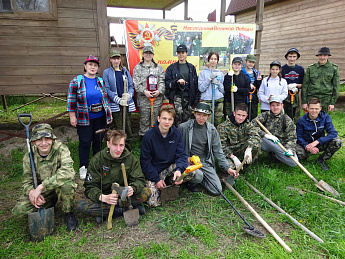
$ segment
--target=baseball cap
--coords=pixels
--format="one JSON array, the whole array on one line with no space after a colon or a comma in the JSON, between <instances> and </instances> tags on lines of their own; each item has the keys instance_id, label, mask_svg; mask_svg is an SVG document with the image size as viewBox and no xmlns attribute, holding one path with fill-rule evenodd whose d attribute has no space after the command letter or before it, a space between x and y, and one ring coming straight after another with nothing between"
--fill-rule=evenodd
<instances>
[{"instance_id":1,"label":"baseball cap","mask_svg":"<svg viewBox=\"0 0 345 259\"><path fill-rule=\"evenodd\" d=\"M274 96L274 95L270 97L269 103L273 102L282 103L282 101L280 97L278 96Z\"/></svg>"},{"instance_id":2,"label":"baseball cap","mask_svg":"<svg viewBox=\"0 0 345 259\"><path fill-rule=\"evenodd\" d=\"M86 59L84 63L85 64L88 62L92 61L97 63L99 65L100 64L99 60L100 59L95 56L91 55L89 55Z\"/></svg>"},{"instance_id":3,"label":"baseball cap","mask_svg":"<svg viewBox=\"0 0 345 259\"><path fill-rule=\"evenodd\" d=\"M110 50L109 56L110 58L115 57L121 57L121 54L119 50L112 50L111 52Z\"/></svg>"},{"instance_id":4,"label":"baseball cap","mask_svg":"<svg viewBox=\"0 0 345 259\"><path fill-rule=\"evenodd\" d=\"M243 62L242 58L240 57L235 57L234 59L233 57L232 63L238 62L242 64Z\"/></svg>"},{"instance_id":5,"label":"baseball cap","mask_svg":"<svg viewBox=\"0 0 345 259\"><path fill-rule=\"evenodd\" d=\"M187 48L186 45L181 44L181 45L178 46L176 52L187 52Z\"/></svg>"},{"instance_id":6,"label":"baseball cap","mask_svg":"<svg viewBox=\"0 0 345 259\"><path fill-rule=\"evenodd\" d=\"M143 53L148 52L152 52L150 53L154 54L154 51L152 46L145 46L143 50Z\"/></svg>"},{"instance_id":7,"label":"baseball cap","mask_svg":"<svg viewBox=\"0 0 345 259\"><path fill-rule=\"evenodd\" d=\"M249 61L256 62L256 58L255 55L251 54L249 54L246 56L246 60Z\"/></svg>"}]
</instances>

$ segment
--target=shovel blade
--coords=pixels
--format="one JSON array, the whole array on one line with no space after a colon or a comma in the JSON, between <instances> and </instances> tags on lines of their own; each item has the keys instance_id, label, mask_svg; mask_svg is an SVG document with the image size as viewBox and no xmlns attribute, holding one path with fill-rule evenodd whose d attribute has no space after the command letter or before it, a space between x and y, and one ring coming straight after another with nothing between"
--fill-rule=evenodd
<instances>
[{"instance_id":1,"label":"shovel blade","mask_svg":"<svg viewBox=\"0 0 345 259\"><path fill-rule=\"evenodd\" d=\"M139 215L139 209L131 209L129 210L124 212L123 214L125 222L127 226L128 227L132 227L138 225L139 223L140 216Z\"/></svg>"},{"instance_id":2,"label":"shovel blade","mask_svg":"<svg viewBox=\"0 0 345 259\"><path fill-rule=\"evenodd\" d=\"M332 194L334 196L340 197L338 196L340 196L338 192L331 186L327 183L322 180L321 181L320 179L319 184L315 184L316 186L317 187L322 190L326 192L328 192Z\"/></svg>"},{"instance_id":3,"label":"shovel blade","mask_svg":"<svg viewBox=\"0 0 345 259\"><path fill-rule=\"evenodd\" d=\"M179 190L179 186L175 185L165 186L161 191L160 198L161 203L162 202L164 202L176 200L176 199L178 196Z\"/></svg>"},{"instance_id":4,"label":"shovel blade","mask_svg":"<svg viewBox=\"0 0 345 259\"><path fill-rule=\"evenodd\" d=\"M47 209L41 208L36 212L29 213L28 216L29 233L32 241L43 241L45 237L50 235L53 233L54 229L54 208L52 207Z\"/></svg>"}]
</instances>

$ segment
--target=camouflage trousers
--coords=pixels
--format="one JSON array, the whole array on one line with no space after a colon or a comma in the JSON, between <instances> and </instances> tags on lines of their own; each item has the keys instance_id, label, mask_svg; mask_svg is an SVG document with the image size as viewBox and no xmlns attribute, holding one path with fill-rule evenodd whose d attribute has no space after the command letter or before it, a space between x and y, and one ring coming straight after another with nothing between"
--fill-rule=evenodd
<instances>
[{"instance_id":1,"label":"camouflage trousers","mask_svg":"<svg viewBox=\"0 0 345 259\"><path fill-rule=\"evenodd\" d=\"M156 207L160 205L161 205L160 199L160 195L161 191L157 188L155 183L150 181L147 181L147 187L151 190L152 194L148 201L147 202L150 207ZM170 165L170 166L159 173L160 179L164 181L165 182L167 186L173 184L173 176L175 171L176 165L175 163ZM197 170L189 173L183 180L185 182L190 181L192 182L197 181L200 183L202 180L202 174Z\"/></svg>"},{"instance_id":2,"label":"camouflage trousers","mask_svg":"<svg viewBox=\"0 0 345 259\"><path fill-rule=\"evenodd\" d=\"M146 131L150 129L151 125L151 106L139 106L140 115L139 128L139 135L143 137L146 132ZM154 104L153 111L153 125L157 119L157 118L161 104L162 103L158 104Z\"/></svg>"},{"instance_id":3,"label":"camouflage trousers","mask_svg":"<svg viewBox=\"0 0 345 259\"><path fill-rule=\"evenodd\" d=\"M112 112L113 121L112 122L109 127L113 130L123 130L123 106L120 105L120 111L116 112ZM129 140L130 141L132 136L132 132L130 116L130 112L128 111L128 107L126 107L127 111L126 113L125 124L125 132L127 135L127 140Z\"/></svg>"},{"instance_id":4,"label":"camouflage trousers","mask_svg":"<svg viewBox=\"0 0 345 259\"><path fill-rule=\"evenodd\" d=\"M42 192L42 194L46 202L42 206L47 209L47 208L54 207L58 200L61 200L63 204L62 211L66 213L73 211L76 187L66 184L59 188L54 191ZM15 216L21 216L31 212L38 211L31 203L28 195L26 196L22 195L19 199L12 211Z\"/></svg>"},{"instance_id":5,"label":"camouflage trousers","mask_svg":"<svg viewBox=\"0 0 345 259\"><path fill-rule=\"evenodd\" d=\"M342 140L338 137L334 139L323 144L320 144L316 146L322 154L320 154L319 158L323 160L328 160L340 149L342 145ZM301 145L297 144L296 147L296 152L299 159L302 160L307 159L310 155L311 153L306 150Z\"/></svg>"},{"instance_id":6,"label":"camouflage trousers","mask_svg":"<svg viewBox=\"0 0 345 259\"><path fill-rule=\"evenodd\" d=\"M191 118L192 110L190 106L189 108L189 97L184 97L184 104L182 108L181 96L177 95L175 95L174 98L174 105L176 114L174 122L175 126L178 127L178 125L189 120Z\"/></svg>"},{"instance_id":7,"label":"camouflage trousers","mask_svg":"<svg viewBox=\"0 0 345 259\"><path fill-rule=\"evenodd\" d=\"M284 110L285 114L289 116L294 122L296 124L298 120L301 116L300 117L301 107L300 108L299 104L298 102L296 106L294 103L293 111L293 115L291 109L292 111L291 103L286 101L284 101ZM290 98L289 95L288 98Z\"/></svg>"},{"instance_id":8,"label":"camouflage trousers","mask_svg":"<svg viewBox=\"0 0 345 259\"><path fill-rule=\"evenodd\" d=\"M223 104L224 98L219 98L221 99L215 100L214 121L214 126L216 127L220 124L222 123L223 119ZM212 101L205 100L201 101L204 102L210 105L212 111ZM212 123L212 113L211 115L207 121L211 123Z\"/></svg>"},{"instance_id":9,"label":"camouflage trousers","mask_svg":"<svg viewBox=\"0 0 345 259\"><path fill-rule=\"evenodd\" d=\"M85 214L91 215L94 216L102 216L102 209L103 211L103 216L107 216L109 213L111 205L108 204L103 202L102 205L100 201L95 202L91 200L88 198L84 198L77 202L77 210ZM131 196L131 205L136 206L148 200L151 194L150 188L144 187L139 194ZM127 201L123 202L120 201L114 206L119 207L128 207L128 203L126 202Z\"/></svg>"},{"instance_id":10,"label":"camouflage trousers","mask_svg":"<svg viewBox=\"0 0 345 259\"><path fill-rule=\"evenodd\" d=\"M235 148L231 148L232 154L239 158L242 161L244 158L244 154L247 148L248 148L248 143L246 142L244 142L239 144L239 147ZM258 145L252 146L252 161L253 161L257 160L260 148L261 148L261 145L259 143ZM231 161L232 163L232 160Z\"/></svg>"}]
</instances>

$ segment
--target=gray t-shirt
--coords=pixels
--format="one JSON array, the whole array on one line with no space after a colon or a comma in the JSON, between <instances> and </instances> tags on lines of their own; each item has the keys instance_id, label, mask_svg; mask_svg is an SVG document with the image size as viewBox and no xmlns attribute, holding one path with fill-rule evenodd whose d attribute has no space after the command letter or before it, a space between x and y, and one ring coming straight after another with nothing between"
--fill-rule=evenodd
<instances>
[{"instance_id":1,"label":"gray t-shirt","mask_svg":"<svg viewBox=\"0 0 345 259\"><path fill-rule=\"evenodd\" d=\"M187 63L181 63L183 64L179 64L180 73L180 77L186 81L187 82L189 82L189 69Z\"/></svg>"},{"instance_id":2,"label":"gray t-shirt","mask_svg":"<svg viewBox=\"0 0 345 259\"><path fill-rule=\"evenodd\" d=\"M205 155L207 152L207 130L206 123L202 125L199 125L195 120L193 127L193 134L191 148L191 155L195 155L201 157L205 156Z\"/></svg>"}]
</instances>

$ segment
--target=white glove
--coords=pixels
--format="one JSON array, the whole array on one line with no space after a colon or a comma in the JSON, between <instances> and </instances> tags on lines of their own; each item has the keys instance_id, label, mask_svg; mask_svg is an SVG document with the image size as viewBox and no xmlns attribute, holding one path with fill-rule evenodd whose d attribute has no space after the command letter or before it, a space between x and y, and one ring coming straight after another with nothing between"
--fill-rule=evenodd
<instances>
[{"instance_id":1,"label":"white glove","mask_svg":"<svg viewBox=\"0 0 345 259\"><path fill-rule=\"evenodd\" d=\"M244 155L244 157L248 156L248 159L246 160L246 164L250 164L252 161L252 148L250 148L248 147L245 152Z\"/></svg>"},{"instance_id":2,"label":"white glove","mask_svg":"<svg viewBox=\"0 0 345 259\"><path fill-rule=\"evenodd\" d=\"M277 144L279 142L281 141L276 137L276 136L268 134L266 134L263 136L267 139L271 141L275 144Z\"/></svg>"},{"instance_id":3,"label":"white glove","mask_svg":"<svg viewBox=\"0 0 345 259\"><path fill-rule=\"evenodd\" d=\"M128 103L130 96L128 93L123 93L120 101L120 105L123 106L128 106Z\"/></svg>"},{"instance_id":4,"label":"white glove","mask_svg":"<svg viewBox=\"0 0 345 259\"><path fill-rule=\"evenodd\" d=\"M212 72L209 78L210 82L211 81L218 76L217 72Z\"/></svg>"},{"instance_id":5,"label":"white glove","mask_svg":"<svg viewBox=\"0 0 345 259\"><path fill-rule=\"evenodd\" d=\"M289 156L287 157L292 156L293 156L293 151L289 150L286 150L284 153L284 155Z\"/></svg>"},{"instance_id":6,"label":"white glove","mask_svg":"<svg viewBox=\"0 0 345 259\"><path fill-rule=\"evenodd\" d=\"M235 155L232 159L235 165L235 168L238 169L241 164L241 162Z\"/></svg>"},{"instance_id":7,"label":"white glove","mask_svg":"<svg viewBox=\"0 0 345 259\"><path fill-rule=\"evenodd\" d=\"M233 76L234 75L234 71L231 69L228 73L229 76Z\"/></svg>"},{"instance_id":8,"label":"white glove","mask_svg":"<svg viewBox=\"0 0 345 259\"><path fill-rule=\"evenodd\" d=\"M237 92L238 88L237 86L232 86L231 89L232 92Z\"/></svg>"},{"instance_id":9,"label":"white glove","mask_svg":"<svg viewBox=\"0 0 345 259\"><path fill-rule=\"evenodd\" d=\"M298 91L297 84L296 83L292 83L288 85L288 90L293 91L291 92L296 93Z\"/></svg>"}]
</instances>

